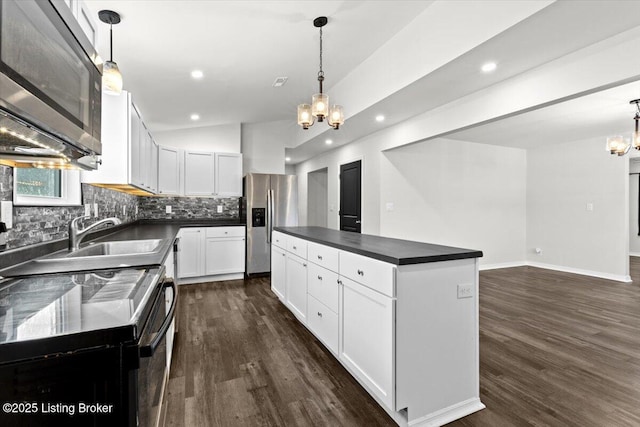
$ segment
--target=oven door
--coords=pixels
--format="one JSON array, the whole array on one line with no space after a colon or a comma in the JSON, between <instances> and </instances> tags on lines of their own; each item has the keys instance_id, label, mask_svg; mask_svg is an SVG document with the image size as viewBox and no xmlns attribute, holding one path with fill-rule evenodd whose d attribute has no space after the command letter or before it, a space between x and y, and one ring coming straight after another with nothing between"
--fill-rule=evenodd
<instances>
[{"instance_id":1,"label":"oven door","mask_svg":"<svg viewBox=\"0 0 640 427\"><path fill-rule=\"evenodd\" d=\"M140 358L140 364L137 381L137 426L154 427L158 425L167 372L167 363L166 354L167 350L166 335L173 321L176 304L176 292L175 283L170 279L165 279L160 286L161 290L157 294L148 319L146 323L141 337L139 350ZM172 302L168 309L166 303L167 296Z\"/></svg>"}]
</instances>

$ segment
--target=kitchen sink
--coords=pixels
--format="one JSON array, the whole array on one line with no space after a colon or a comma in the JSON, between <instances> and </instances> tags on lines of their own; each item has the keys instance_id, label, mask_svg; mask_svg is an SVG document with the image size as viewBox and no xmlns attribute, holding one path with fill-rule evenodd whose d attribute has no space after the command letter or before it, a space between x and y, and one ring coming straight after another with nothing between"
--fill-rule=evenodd
<instances>
[{"instance_id":1,"label":"kitchen sink","mask_svg":"<svg viewBox=\"0 0 640 427\"><path fill-rule=\"evenodd\" d=\"M90 244L66 255L67 258L119 255L133 255L153 253L158 251L163 239L147 239L145 240L135 240L113 241L102 242Z\"/></svg>"}]
</instances>

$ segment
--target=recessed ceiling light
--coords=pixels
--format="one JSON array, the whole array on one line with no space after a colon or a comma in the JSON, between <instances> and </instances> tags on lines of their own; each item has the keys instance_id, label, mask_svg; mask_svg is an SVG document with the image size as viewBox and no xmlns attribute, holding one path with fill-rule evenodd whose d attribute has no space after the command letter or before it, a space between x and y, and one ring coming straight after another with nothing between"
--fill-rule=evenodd
<instances>
[{"instance_id":1,"label":"recessed ceiling light","mask_svg":"<svg viewBox=\"0 0 640 427\"><path fill-rule=\"evenodd\" d=\"M289 77L283 76L281 77L277 77L273 83L272 86L275 87L280 87L284 85L287 82L288 78Z\"/></svg>"},{"instance_id":2,"label":"recessed ceiling light","mask_svg":"<svg viewBox=\"0 0 640 427\"><path fill-rule=\"evenodd\" d=\"M489 62L482 65L481 70L486 73L488 73L493 71L497 68L497 64L494 62Z\"/></svg>"},{"instance_id":3,"label":"recessed ceiling light","mask_svg":"<svg viewBox=\"0 0 640 427\"><path fill-rule=\"evenodd\" d=\"M378 122L383 122L385 119L384 115L379 115L375 117L375 120Z\"/></svg>"},{"instance_id":4,"label":"recessed ceiling light","mask_svg":"<svg viewBox=\"0 0 640 427\"><path fill-rule=\"evenodd\" d=\"M290 160L291 162L291 158L289 157L285 157L285 161L289 162Z\"/></svg>"},{"instance_id":5,"label":"recessed ceiling light","mask_svg":"<svg viewBox=\"0 0 640 427\"><path fill-rule=\"evenodd\" d=\"M196 121L200 119L200 116L197 114L191 114L190 118L192 121Z\"/></svg>"},{"instance_id":6,"label":"recessed ceiling light","mask_svg":"<svg viewBox=\"0 0 640 427\"><path fill-rule=\"evenodd\" d=\"M328 140L325 140L325 143L328 145L330 145L334 142L330 139L326 139Z\"/></svg>"},{"instance_id":7,"label":"recessed ceiling light","mask_svg":"<svg viewBox=\"0 0 640 427\"><path fill-rule=\"evenodd\" d=\"M203 78L204 75L202 71L200 70L193 70L191 73L191 77L195 79L199 79Z\"/></svg>"}]
</instances>

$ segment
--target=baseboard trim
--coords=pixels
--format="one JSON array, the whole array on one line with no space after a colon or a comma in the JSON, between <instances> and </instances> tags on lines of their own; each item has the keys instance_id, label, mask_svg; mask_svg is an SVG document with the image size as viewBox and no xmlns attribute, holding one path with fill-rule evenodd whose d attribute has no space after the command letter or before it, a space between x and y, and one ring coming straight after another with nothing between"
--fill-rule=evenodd
<instances>
[{"instance_id":1,"label":"baseboard trim","mask_svg":"<svg viewBox=\"0 0 640 427\"><path fill-rule=\"evenodd\" d=\"M620 275L589 270L575 268L542 263L528 261L527 264L529 266L551 270L564 272L588 276L606 279L615 281L628 283L632 282L630 275Z\"/></svg>"},{"instance_id":2,"label":"baseboard trim","mask_svg":"<svg viewBox=\"0 0 640 427\"><path fill-rule=\"evenodd\" d=\"M472 398L419 418L409 421L407 426L416 427L438 427L459 419L466 416L483 409L486 407L480 400L479 398Z\"/></svg>"},{"instance_id":3,"label":"baseboard trim","mask_svg":"<svg viewBox=\"0 0 640 427\"><path fill-rule=\"evenodd\" d=\"M236 280L244 278L244 273L230 273L228 274L224 274L208 276L195 277L181 278L177 280L177 284L180 285L194 284L208 282L213 282L231 280Z\"/></svg>"},{"instance_id":4,"label":"baseboard trim","mask_svg":"<svg viewBox=\"0 0 640 427\"><path fill-rule=\"evenodd\" d=\"M640 252L630 252L629 255L632 256L636 257L640 257Z\"/></svg>"},{"instance_id":5,"label":"baseboard trim","mask_svg":"<svg viewBox=\"0 0 640 427\"><path fill-rule=\"evenodd\" d=\"M480 265L479 268L480 271L489 270L499 269L504 268L509 268L525 266L527 265L527 261L515 261L513 262L500 263L494 264Z\"/></svg>"}]
</instances>

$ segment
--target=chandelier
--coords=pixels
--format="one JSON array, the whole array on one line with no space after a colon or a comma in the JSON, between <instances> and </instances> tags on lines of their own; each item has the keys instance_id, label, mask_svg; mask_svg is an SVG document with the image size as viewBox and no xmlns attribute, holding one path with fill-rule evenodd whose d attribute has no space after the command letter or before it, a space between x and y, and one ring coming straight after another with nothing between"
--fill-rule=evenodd
<instances>
[{"instance_id":1,"label":"chandelier","mask_svg":"<svg viewBox=\"0 0 640 427\"><path fill-rule=\"evenodd\" d=\"M630 140L619 135L607 138L606 149L613 155L621 156L627 154L632 146L637 150L640 150L640 134L639 130L640 112L640 99L636 99L629 102L636 105L636 113L634 117L635 124L635 128Z\"/></svg>"},{"instance_id":2,"label":"chandelier","mask_svg":"<svg viewBox=\"0 0 640 427\"><path fill-rule=\"evenodd\" d=\"M319 51L320 65L317 79L319 83L319 93L312 95L312 104L300 104L297 108L297 122L303 129L307 129L314 124L316 117L318 122L322 122L326 118L329 125L335 129L339 129L340 125L344 123L344 116L343 107L339 105L335 105L329 106L329 98L327 94L323 93L323 89L324 73L322 67L322 28L326 25L328 21L327 17L322 16L314 19L313 23L316 28L319 28L320 38L320 47Z\"/></svg>"}]
</instances>

